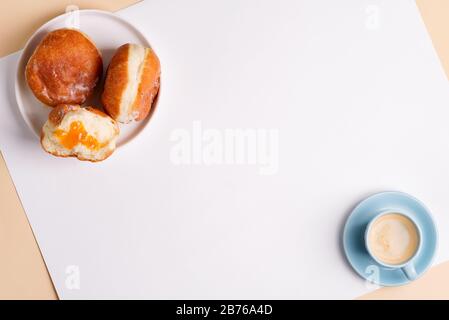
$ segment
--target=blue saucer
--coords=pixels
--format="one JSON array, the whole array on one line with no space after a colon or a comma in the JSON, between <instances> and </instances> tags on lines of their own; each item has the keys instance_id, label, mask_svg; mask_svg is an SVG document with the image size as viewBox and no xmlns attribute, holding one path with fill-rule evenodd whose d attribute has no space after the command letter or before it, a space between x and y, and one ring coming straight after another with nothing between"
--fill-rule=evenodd
<instances>
[{"instance_id":1,"label":"blue saucer","mask_svg":"<svg viewBox=\"0 0 449 320\"><path fill-rule=\"evenodd\" d=\"M351 265L359 275L373 283L384 286L396 286L406 284L410 282L401 269L392 269L381 266L374 261L369 255L365 247L364 234L366 226L375 215L383 211L389 210L401 212L409 215L420 226L422 233L422 247L418 254L413 261L419 277L428 269L431 264L437 248L437 229L429 211L420 201L409 195L401 192L382 192L371 196L359 203L350 215L345 225L343 235L343 244L345 253L348 260Z\"/></svg>"}]
</instances>

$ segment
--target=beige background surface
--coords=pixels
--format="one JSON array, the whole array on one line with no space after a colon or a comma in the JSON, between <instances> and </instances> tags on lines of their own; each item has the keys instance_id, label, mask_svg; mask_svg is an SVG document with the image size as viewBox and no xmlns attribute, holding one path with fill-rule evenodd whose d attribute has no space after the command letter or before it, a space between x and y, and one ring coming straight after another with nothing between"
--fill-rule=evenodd
<instances>
[{"instance_id":1,"label":"beige background surface","mask_svg":"<svg viewBox=\"0 0 449 320\"><path fill-rule=\"evenodd\" d=\"M386 288L382 288L374 291L359 298L359 299L363 300L382 299L380 300L395 299L449 299L449 262L446 262L433 267L419 279L405 286Z\"/></svg>"},{"instance_id":2,"label":"beige background surface","mask_svg":"<svg viewBox=\"0 0 449 320\"><path fill-rule=\"evenodd\" d=\"M111 11L115 11L140 1L138 0L77 0L73 1L67 0L2 0L0 3L0 37L1 41L0 50L0 57L16 51L22 48L27 40L39 26L52 18L65 12L68 5L75 5L82 9L98 9Z\"/></svg>"},{"instance_id":3,"label":"beige background surface","mask_svg":"<svg viewBox=\"0 0 449 320\"><path fill-rule=\"evenodd\" d=\"M0 299L53 299L57 298L50 278L29 224L21 205L15 189L5 165L1 152L0 155L0 262Z\"/></svg>"},{"instance_id":4,"label":"beige background surface","mask_svg":"<svg viewBox=\"0 0 449 320\"><path fill-rule=\"evenodd\" d=\"M0 299L56 299L57 297L40 252L5 165L3 158L0 155ZM82 8L95 8L105 10L114 11L139 1L133 0L105 0L83 1L50 0L44 1L22 0L0 1L0 57L4 56L20 49L36 28L46 21L57 15L65 12L67 5L76 5ZM449 299L449 261L434 267L421 278L410 285L393 288L382 288L364 296L360 299ZM449 0L417 0L418 5L447 75L449 75L449 6Z\"/></svg>"}]
</instances>

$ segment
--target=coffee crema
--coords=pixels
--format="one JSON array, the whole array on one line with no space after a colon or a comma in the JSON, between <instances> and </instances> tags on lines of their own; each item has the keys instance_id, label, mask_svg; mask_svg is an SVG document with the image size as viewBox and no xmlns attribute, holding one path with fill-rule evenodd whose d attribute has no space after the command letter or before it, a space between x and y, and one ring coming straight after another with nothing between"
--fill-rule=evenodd
<instances>
[{"instance_id":1,"label":"coffee crema","mask_svg":"<svg viewBox=\"0 0 449 320\"><path fill-rule=\"evenodd\" d=\"M368 234L368 239L367 239L371 254L381 262L390 265L399 265L405 263L413 257L418 249L420 240L418 231L414 223L407 217L398 213L388 213L377 218L372 224Z\"/></svg>"}]
</instances>

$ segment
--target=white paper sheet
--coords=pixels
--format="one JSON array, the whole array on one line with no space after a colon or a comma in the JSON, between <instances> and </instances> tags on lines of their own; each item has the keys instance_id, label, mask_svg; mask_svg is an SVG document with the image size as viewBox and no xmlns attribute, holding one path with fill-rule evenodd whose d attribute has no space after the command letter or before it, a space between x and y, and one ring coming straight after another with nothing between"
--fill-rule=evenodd
<instances>
[{"instance_id":1,"label":"white paper sheet","mask_svg":"<svg viewBox=\"0 0 449 320\"><path fill-rule=\"evenodd\" d=\"M147 35L162 62L162 89L158 109L150 123L138 139L102 163L93 164L52 157L44 153L16 110L13 83L17 53L0 60L0 145L60 297L65 298L352 298L371 289L349 267L341 251L340 237L344 221L353 206L367 195L384 190L401 190L419 197L434 213L440 233L439 261L449 258L449 124L449 87L414 1L306 0L260 1L153 0L143 2L119 12ZM272 175L262 175L258 164L222 165L175 165L169 155L176 143L170 140L171 135L187 132L194 141L199 124L209 134L224 137L225 129L275 130L279 135L278 171ZM79 284L73 281L79 272Z\"/></svg>"}]
</instances>

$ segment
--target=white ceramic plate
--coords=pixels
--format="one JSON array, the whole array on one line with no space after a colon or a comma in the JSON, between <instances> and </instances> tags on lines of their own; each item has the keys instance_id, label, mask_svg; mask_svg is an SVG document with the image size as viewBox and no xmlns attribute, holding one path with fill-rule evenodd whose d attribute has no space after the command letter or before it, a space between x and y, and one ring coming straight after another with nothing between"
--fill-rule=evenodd
<instances>
[{"instance_id":1,"label":"white ceramic plate","mask_svg":"<svg viewBox=\"0 0 449 320\"><path fill-rule=\"evenodd\" d=\"M108 12L96 10L79 10L77 11L69 12L54 18L43 25L33 34L26 44L18 63L15 84L15 91L17 103L20 111L29 128L33 131L37 138L40 136L41 128L47 119L48 115L52 108L45 105L36 99L26 83L25 76L25 68L28 61L33 52L36 47L47 33L56 29L63 28L76 28L87 34L95 43L102 54L103 62L103 77L95 89L94 94L83 104L102 107L99 97L102 91L105 72L112 56L117 48L126 43L136 43L149 47L150 45L148 41L143 34L128 22L117 16ZM120 135L117 143L117 147L122 146L134 138L141 132L148 122L152 114L144 120L129 124L120 124ZM153 113L157 103L157 97L153 104L151 113Z\"/></svg>"}]
</instances>

